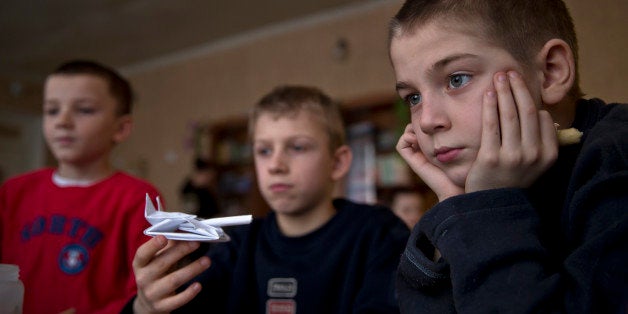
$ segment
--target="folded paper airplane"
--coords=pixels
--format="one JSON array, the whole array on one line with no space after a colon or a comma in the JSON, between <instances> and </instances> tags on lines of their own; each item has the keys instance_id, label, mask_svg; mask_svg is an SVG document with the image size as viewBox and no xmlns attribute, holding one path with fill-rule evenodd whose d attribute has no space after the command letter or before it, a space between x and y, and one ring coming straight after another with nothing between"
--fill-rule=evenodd
<instances>
[{"instance_id":1,"label":"folded paper airplane","mask_svg":"<svg viewBox=\"0 0 628 314\"><path fill-rule=\"evenodd\" d=\"M225 242L230 240L229 236L223 231L222 227L237 225L248 224L253 220L251 215L234 216L199 220L196 216L179 212L168 212L163 210L159 197L156 198L157 206L156 210L148 194L146 194L145 217L152 226L146 229L144 233L150 236L164 235L166 238L174 240L210 242Z\"/></svg>"}]
</instances>

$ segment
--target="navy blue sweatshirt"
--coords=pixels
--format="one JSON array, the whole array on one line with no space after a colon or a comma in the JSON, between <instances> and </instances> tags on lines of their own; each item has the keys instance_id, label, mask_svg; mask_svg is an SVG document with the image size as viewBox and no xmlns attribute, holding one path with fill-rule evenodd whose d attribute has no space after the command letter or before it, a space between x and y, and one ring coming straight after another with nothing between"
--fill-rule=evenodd
<instances>
[{"instance_id":1,"label":"navy blue sweatshirt","mask_svg":"<svg viewBox=\"0 0 628 314\"><path fill-rule=\"evenodd\" d=\"M585 132L580 143L561 147L557 162L529 189L498 189L475 192L449 198L430 209L413 230L399 266L397 284L401 313L627 313L628 302L628 104L605 104L599 99L578 101L573 127ZM443 255L437 262L433 262L434 246Z\"/></svg>"},{"instance_id":2,"label":"navy blue sweatshirt","mask_svg":"<svg viewBox=\"0 0 628 314\"><path fill-rule=\"evenodd\" d=\"M394 292L396 269L409 235L409 229L387 208L353 203L346 200L338 199L333 202L338 212L328 223L307 235L299 237L285 237L279 231L274 213L270 213L266 218L254 220L252 224L229 231L232 241L213 245L208 254L212 261L211 267L197 279L204 285L201 293L179 312L238 313L289 313L293 310L300 314L365 313L399 313L398 304Z\"/></svg>"}]
</instances>

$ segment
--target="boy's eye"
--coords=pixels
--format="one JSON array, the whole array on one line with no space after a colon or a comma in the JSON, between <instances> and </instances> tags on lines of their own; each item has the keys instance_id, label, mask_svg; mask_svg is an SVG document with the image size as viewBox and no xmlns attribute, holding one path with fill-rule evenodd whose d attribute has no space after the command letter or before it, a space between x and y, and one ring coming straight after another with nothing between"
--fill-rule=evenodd
<instances>
[{"instance_id":1,"label":"boy's eye","mask_svg":"<svg viewBox=\"0 0 628 314\"><path fill-rule=\"evenodd\" d=\"M50 107L52 108L44 108L44 114L48 116L52 116L57 114L59 111L59 109L58 108L54 108Z\"/></svg>"},{"instance_id":2,"label":"boy's eye","mask_svg":"<svg viewBox=\"0 0 628 314\"><path fill-rule=\"evenodd\" d=\"M259 156L266 156L270 155L271 150L269 148L263 147L258 147L256 148L255 149L255 154Z\"/></svg>"},{"instance_id":3,"label":"boy's eye","mask_svg":"<svg viewBox=\"0 0 628 314\"><path fill-rule=\"evenodd\" d=\"M94 108L90 107L79 107L78 110L80 113L94 113L96 110Z\"/></svg>"},{"instance_id":4,"label":"boy's eye","mask_svg":"<svg viewBox=\"0 0 628 314\"><path fill-rule=\"evenodd\" d=\"M419 94L411 94L405 97L405 99L406 103L411 107L420 104L422 100L422 96Z\"/></svg>"},{"instance_id":5,"label":"boy's eye","mask_svg":"<svg viewBox=\"0 0 628 314\"><path fill-rule=\"evenodd\" d=\"M471 75L465 74L454 74L449 77L449 88L455 89L460 88L467 84L470 80L471 79Z\"/></svg>"},{"instance_id":6,"label":"boy's eye","mask_svg":"<svg viewBox=\"0 0 628 314\"><path fill-rule=\"evenodd\" d=\"M290 149L296 152L302 152L307 150L307 146L305 145L298 144L294 144L290 146Z\"/></svg>"}]
</instances>

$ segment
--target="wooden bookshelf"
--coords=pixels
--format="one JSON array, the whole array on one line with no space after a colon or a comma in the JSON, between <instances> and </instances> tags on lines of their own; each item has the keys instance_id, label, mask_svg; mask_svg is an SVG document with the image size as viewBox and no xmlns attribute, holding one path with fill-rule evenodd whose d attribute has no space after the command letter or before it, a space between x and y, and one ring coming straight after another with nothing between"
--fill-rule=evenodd
<instances>
[{"instance_id":1,"label":"wooden bookshelf","mask_svg":"<svg viewBox=\"0 0 628 314\"><path fill-rule=\"evenodd\" d=\"M420 180L410 169L397 153L395 148L398 140L409 121L409 111L396 95L375 95L351 101L344 104L342 111L347 130L347 140L354 153L354 162L345 184L345 192L348 198L357 201L369 203L386 203L390 196L397 188L423 185Z\"/></svg>"},{"instance_id":2,"label":"wooden bookshelf","mask_svg":"<svg viewBox=\"0 0 628 314\"><path fill-rule=\"evenodd\" d=\"M211 139L211 157L217 165L218 196L221 207L226 215L251 214L255 216L264 216L270 209L263 199L257 185L248 133L246 117L238 117L215 123L210 127Z\"/></svg>"}]
</instances>

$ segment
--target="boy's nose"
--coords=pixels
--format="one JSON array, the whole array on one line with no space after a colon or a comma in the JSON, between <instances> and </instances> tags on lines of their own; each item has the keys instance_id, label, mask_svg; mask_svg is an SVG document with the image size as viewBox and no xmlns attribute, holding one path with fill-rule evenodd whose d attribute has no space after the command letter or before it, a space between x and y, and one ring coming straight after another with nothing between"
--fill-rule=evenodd
<instances>
[{"instance_id":1,"label":"boy's nose","mask_svg":"<svg viewBox=\"0 0 628 314\"><path fill-rule=\"evenodd\" d=\"M283 173L287 172L288 168L285 158L284 154L280 151L274 153L270 161L269 172L274 174L279 173Z\"/></svg>"},{"instance_id":2,"label":"boy's nose","mask_svg":"<svg viewBox=\"0 0 628 314\"><path fill-rule=\"evenodd\" d=\"M416 113L419 115L418 119L420 127L422 132L426 134L432 134L444 130L448 129L450 126L450 121L445 110L442 105L438 103L430 102L424 100L420 112Z\"/></svg>"},{"instance_id":3,"label":"boy's nose","mask_svg":"<svg viewBox=\"0 0 628 314\"><path fill-rule=\"evenodd\" d=\"M68 110L60 110L55 120L55 126L60 127L68 127L72 125L72 115L70 111Z\"/></svg>"}]
</instances>

